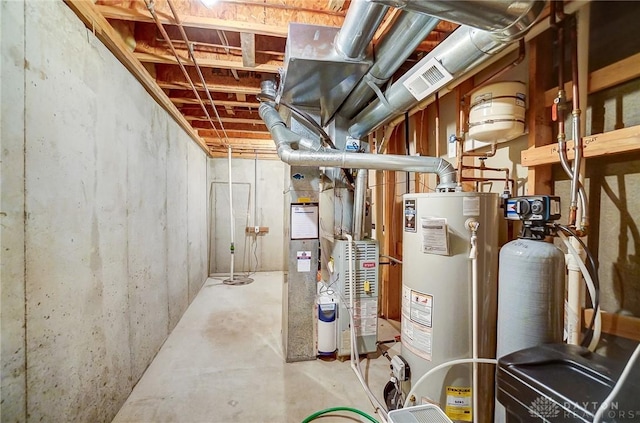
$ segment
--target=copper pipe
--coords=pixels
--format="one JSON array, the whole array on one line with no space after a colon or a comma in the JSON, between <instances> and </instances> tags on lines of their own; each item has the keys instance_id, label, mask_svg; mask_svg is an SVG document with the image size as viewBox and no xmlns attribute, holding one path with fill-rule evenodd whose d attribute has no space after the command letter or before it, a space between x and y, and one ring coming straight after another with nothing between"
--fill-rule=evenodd
<instances>
[{"instance_id":1,"label":"copper pipe","mask_svg":"<svg viewBox=\"0 0 640 423\"><path fill-rule=\"evenodd\" d=\"M175 9L171 0L166 0L169 6L183 39L187 46L190 56L205 90L205 92L214 112L221 127L221 130L224 135L224 141L218 136L220 140L224 145L229 146L229 139L223 124L205 80L205 79L195 57L193 46L189 41L181 21Z\"/></svg>"},{"instance_id":2,"label":"copper pipe","mask_svg":"<svg viewBox=\"0 0 640 423\"><path fill-rule=\"evenodd\" d=\"M504 180L505 184L504 191L509 191L509 181L515 181L510 178L510 168L499 168L487 167L483 165L477 166L463 166L463 170L466 169L471 169L484 171L488 171L505 172L505 179L496 179L499 180ZM467 179L464 176L463 179ZM484 177L479 177L482 178Z\"/></svg>"},{"instance_id":3,"label":"copper pipe","mask_svg":"<svg viewBox=\"0 0 640 423\"><path fill-rule=\"evenodd\" d=\"M199 93L194 84L183 63L161 22L160 21L155 11L154 1L144 0L145 4L156 24L160 32L169 45L170 48L176 59L179 66L190 85L206 116L212 127L220 139L218 131L213 122Z\"/></svg>"},{"instance_id":4,"label":"copper pipe","mask_svg":"<svg viewBox=\"0 0 640 423\"><path fill-rule=\"evenodd\" d=\"M463 177L463 181L473 182L474 181L478 182L493 181L505 181L505 179L503 178L497 178L477 177ZM511 185L512 189L515 189L515 180L513 179L508 179L508 181Z\"/></svg>"}]
</instances>

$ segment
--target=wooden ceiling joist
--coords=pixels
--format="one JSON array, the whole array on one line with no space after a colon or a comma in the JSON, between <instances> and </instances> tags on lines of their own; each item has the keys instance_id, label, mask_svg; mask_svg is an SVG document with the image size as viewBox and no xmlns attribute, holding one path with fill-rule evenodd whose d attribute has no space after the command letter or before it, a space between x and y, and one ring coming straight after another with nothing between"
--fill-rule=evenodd
<instances>
[{"instance_id":1,"label":"wooden ceiling joist","mask_svg":"<svg viewBox=\"0 0 640 423\"><path fill-rule=\"evenodd\" d=\"M235 131L250 132L254 131L261 132L267 132L267 128L263 122L259 123L250 123L226 122L224 125L226 131ZM212 130L210 123L202 121L195 120L190 122L193 128L198 131L203 130ZM220 130L219 124L216 123L215 125L219 132Z\"/></svg>"},{"instance_id":2,"label":"wooden ceiling joist","mask_svg":"<svg viewBox=\"0 0 640 423\"><path fill-rule=\"evenodd\" d=\"M227 134L230 138L258 139L265 139L272 140L270 133L267 131L246 131L226 130ZM202 130L198 130L198 134L204 138L217 138L218 134L213 130L200 129Z\"/></svg>"},{"instance_id":3,"label":"wooden ceiling joist","mask_svg":"<svg viewBox=\"0 0 640 423\"><path fill-rule=\"evenodd\" d=\"M226 69L216 69L206 68L201 70L206 83L212 86L218 85L223 86L231 86L238 87L242 92L246 92L246 88L251 88L259 91L262 77L253 73L247 72L240 73L241 78L238 80L230 74L230 71ZM186 82L182 73L179 67L175 65L155 64L156 74L157 81L176 82ZM186 69L192 80L196 80L200 84L199 76L195 68L191 67ZM185 91L191 91L190 87Z\"/></svg>"},{"instance_id":4,"label":"wooden ceiling joist","mask_svg":"<svg viewBox=\"0 0 640 423\"><path fill-rule=\"evenodd\" d=\"M279 160L279 158L275 152L271 153L253 152L237 152L233 151L232 156L235 158L253 159L264 160ZM227 158L227 152L217 151L211 150L210 154L212 158Z\"/></svg>"},{"instance_id":5,"label":"wooden ceiling joist","mask_svg":"<svg viewBox=\"0 0 640 423\"><path fill-rule=\"evenodd\" d=\"M260 107L258 102L241 101L221 100L213 99L216 106L232 107L255 108ZM177 105L196 105L200 104L197 99L191 98L179 98L171 97L172 102ZM204 100L204 104L210 104L209 100Z\"/></svg>"},{"instance_id":6,"label":"wooden ceiling joist","mask_svg":"<svg viewBox=\"0 0 640 423\"><path fill-rule=\"evenodd\" d=\"M227 117L221 117L220 120L224 123L237 123L257 125L264 127L264 123L260 118L252 119L245 118ZM208 118L204 116L185 116L186 120L190 122L197 121L204 122L208 122ZM215 118L214 121L217 122L217 118Z\"/></svg>"},{"instance_id":7,"label":"wooden ceiling joist","mask_svg":"<svg viewBox=\"0 0 640 423\"><path fill-rule=\"evenodd\" d=\"M201 68L213 68L230 69L268 73L278 73L283 64L273 63L261 64L257 64L253 68L245 67L241 61L217 59L197 57L198 63ZM166 53L152 53L136 51L132 54L141 62L148 63L178 65L176 58L172 54ZM185 56L181 58L182 62L185 66L193 66L192 62Z\"/></svg>"},{"instance_id":8,"label":"wooden ceiling joist","mask_svg":"<svg viewBox=\"0 0 640 423\"><path fill-rule=\"evenodd\" d=\"M228 140L229 144L236 146L240 146L254 148L258 148L275 149L275 145L273 141L269 140L252 139L238 138L233 138L229 137ZM227 139L221 139L217 137L203 137L207 144L216 145L221 145L221 140L223 143Z\"/></svg>"},{"instance_id":9,"label":"wooden ceiling joist","mask_svg":"<svg viewBox=\"0 0 640 423\"><path fill-rule=\"evenodd\" d=\"M286 25L282 26L274 26L251 22L253 23L206 17L185 15L180 17L184 27L239 32L251 32L255 34L286 38L288 33L288 28ZM97 5L97 9L105 18L129 21L148 22L153 22L151 15L146 9L140 8L129 8L116 6L102 5ZM158 15L162 24L175 25L175 20L171 17L171 13L158 10Z\"/></svg>"}]
</instances>

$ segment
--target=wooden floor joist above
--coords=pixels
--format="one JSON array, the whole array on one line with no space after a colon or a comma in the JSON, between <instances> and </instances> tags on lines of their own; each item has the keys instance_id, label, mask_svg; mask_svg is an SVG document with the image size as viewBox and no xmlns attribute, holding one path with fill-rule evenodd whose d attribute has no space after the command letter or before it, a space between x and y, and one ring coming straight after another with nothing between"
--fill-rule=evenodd
<instances>
[{"instance_id":1,"label":"wooden floor joist above","mask_svg":"<svg viewBox=\"0 0 640 423\"><path fill-rule=\"evenodd\" d=\"M152 95L201 146L214 155L226 150L227 144L216 132L226 128L233 152L243 153L252 148L261 154L274 155L275 149L264 124L257 114L260 85L263 80L276 78L282 69L290 23L296 23L341 28L351 2L338 0L219 0L211 7L198 0L67 0L69 4L85 23L141 81ZM440 22L407 61L408 67L419 57L432 49L458 26L448 22ZM371 42L376 46L403 11L390 7ZM219 119L214 112L208 97L213 99ZM158 17L162 31L156 25L153 14ZM191 51L200 68L200 73L192 60ZM184 65L185 75L180 65Z\"/></svg>"}]
</instances>

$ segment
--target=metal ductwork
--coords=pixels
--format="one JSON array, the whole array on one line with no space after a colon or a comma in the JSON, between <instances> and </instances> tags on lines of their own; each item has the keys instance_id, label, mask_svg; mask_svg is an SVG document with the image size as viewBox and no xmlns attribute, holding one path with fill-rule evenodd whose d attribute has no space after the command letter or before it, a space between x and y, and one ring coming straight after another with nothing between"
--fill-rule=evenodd
<instances>
[{"instance_id":1,"label":"metal ductwork","mask_svg":"<svg viewBox=\"0 0 640 423\"><path fill-rule=\"evenodd\" d=\"M513 41L521 38L534 23L545 6L545 0L518 0L514 1L496 0L460 0L456 1L444 0L372 0L373 2L393 6L404 10L421 13L433 16L452 22L491 32L496 38L506 42Z\"/></svg>"},{"instance_id":2,"label":"metal ductwork","mask_svg":"<svg viewBox=\"0 0 640 423\"><path fill-rule=\"evenodd\" d=\"M362 110L375 95L373 84L377 87L383 86L421 43L439 23L439 19L422 14L403 11L393 24L391 28L377 47L376 60L367 73L349 95L347 99L337 113L349 119L356 115L358 111Z\"/></svg>"},{"instance_id":3,"label":"metal ductwork","mask_svg":"<svg viewBox=\"0 0 640 423\"><path fill-rule=\"evenodd\" d=\"M534 0L523 2L483 1L429 2L419 2L420 4L435 3L441 6L447 3L450 7L446 10L450 13L460 5L471 15L469 8L473 5L474 22L480 21L489 22L498 20L495 16L502 10L502 18L506 19L505 13L512 10L507 6L525 4L529 7L516 7L522 13L512 18L511 25L504 24L499 31L490 32L462 25L387 90L384 97L373 102L352 119L349 134L356 138L362 138L376 128L392 120L451 82L468 72L507 46L512 39L503 34L516 32L508 29L512 27L518 28L517 36L522 37L538 15L533 16L536 11L541 11L544 6L544 0ZM525 23L529 25L525 28L521 28ZM414 5L413 0L409 4Z\"/></svg>"},{"instance_id":4,"label":"metal ductwork","mask_svg":"<svg viewBox=\"0 0 640 423\"><path fill-rule=\"evenodd\" d=\"M343 24L336 38L335 45L336 50L345 56L352 59L360 58L364 55L369 44L388 10L388 6L366 0L353 0L350 5Z\"/></svg>"},{"instance_id":5,"label":"metal ductwork","mask_svg":"<svg viewBox=\"0 0 640 423\"><path fill-rule=\"evenodd\" d=\"M446 191L456 189L456 169L447 161L440 158L412 156L388 155L381 155L365 153L357 153L328 149L322 146L319 141L308 139L288 129L272 102L262 102L259 108L259 114L269 130L276 144L278 155L282 161L294 166L325 167L401 171L437 174L441 180L437 190Z\"/></svg>"}]
</instances>

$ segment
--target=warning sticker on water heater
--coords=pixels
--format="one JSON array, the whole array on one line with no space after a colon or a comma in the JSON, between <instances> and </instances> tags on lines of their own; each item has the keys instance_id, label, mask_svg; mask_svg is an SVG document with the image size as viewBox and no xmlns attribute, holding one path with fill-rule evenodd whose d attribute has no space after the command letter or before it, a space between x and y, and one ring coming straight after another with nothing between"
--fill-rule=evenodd
<instances>
[{"instance_id":1,"label":"warning sticker on water heater","mask_svg":"<svg viewBox=\"0 0 640 423\"><path fill-rule=\"evenodd\" d=\"M408 316L403 316L402 320L402 333L401 335L403 346L421 358L431 361L432 357L432 329L423 325L417 324L409 319Z\"/></svg>"},{"instance_id":2,"label":"warning sticker on water heater","mask_svg":"<svg viewBox=\"0 0 640 423\"><path fill-rule=\"evenodd\" d=\"M402 334L403 348L405 347L418 356L427 360L431 360L432 350L432 322L433 296L415 291L403 285L402 298Z\"/></svg>"},{"instance_id":3,"label":"warning sticker on water heater","mask_svg":"<svg viewBox=\"0 0 640 423\"><path fill-rule=\"evenodd\" d=\"M422 253L444 255L449 255L448 229L446 218L426 217L421 218L422 242Z\"/></svg>"},{"instance_id":4,"label":"warning sticker on water heater","mask_svg":"<svg viewBox=\"0 0 640 423\"><path fill-rule=\"evenodd\" d=\"M447 386L446 390L447 394L445 412L449 418L453 420L466 421L473 421L472 410L472 393L470 387L461 387Z\"/></svg>"},{"instance_id":5,"label":"warning sticker on water heater","mask_svg":"<svg viewBox=\"0 0 640 423\"><path fill-rule=\"evenodd\" d=\"M430 295L422 294L415 291L411 291L410 308L410 317L412 321L422 324L428 327L432 327L432 319L433 297Z\"/></svg>"}]
</instances>

